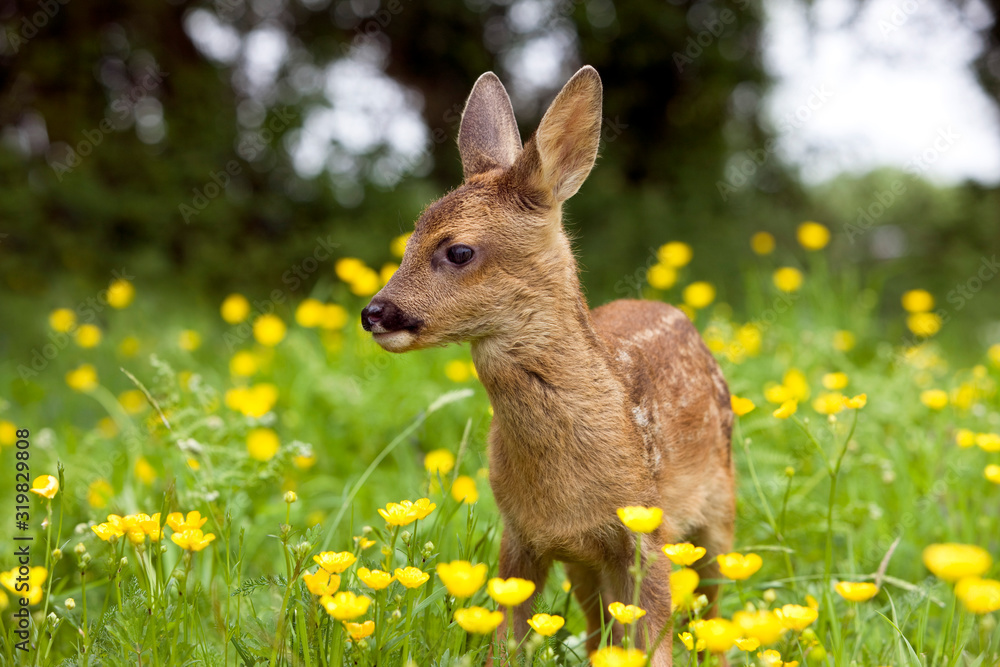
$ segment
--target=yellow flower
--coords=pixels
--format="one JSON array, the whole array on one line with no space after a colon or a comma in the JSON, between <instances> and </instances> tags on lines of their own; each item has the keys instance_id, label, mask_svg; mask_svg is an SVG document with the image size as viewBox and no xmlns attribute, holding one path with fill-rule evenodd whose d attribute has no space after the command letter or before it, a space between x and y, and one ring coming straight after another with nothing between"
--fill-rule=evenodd
<instances>
[{"instance_id":1,"label":"yellow flower","mask_svg":"<svg viewBox=\"0 0 1000 667\"><path fill-rule=\"evenodd\" d=\"M931 311L935 304L934 298L928 291L921 289L914 289L904 293L901 299L902 306L907 312L914 313L922 313Z\"/></svg>"},{"instance_id":2,"label":"yellow flower","mask_svg":"<svg viewBox=\"0 0 1000 667\"><path fill-rule=\"evenodd\" d=\"M0 583L18 598L27 598L29 605L36 605L41 602L43 591L42 586L47 579L49 573L44 566L32 566L28 572L27 581L19 580L20 574L17 567L7 572L0 572ZM28 583L28 591L17 590L18 585L23 587L24 583Z\"/></svg>"},{"instance_id":3,"label":"yellow flower","mask_svg":"<svg viewBox=\"0 0 1000 667\"><path fill-rule=\"evenodd\" d=\"M394 274L399 268L398 264L392 262L383 264L383 265L379 272L379 279L381 284L383 285L387 284Z\"/></svg>"},{"instance_id":4,"label":"yellow flower","mask_svg":"<svg viewBox=\"0 0 1000 667\"><path fill-rule=\"evenodd\" d=\"M135 336L126 336L119 344L117 349L120 356L127 358L134 357L138 352L140 348L140 342Z\"/></svg>"},{"instance_id":5,"label":"yellow flower","mask_svg":"<svg viewBox=\"0 0 1000 667\"><path fill-rule=\"evenodd\" d=\"M340 575L332 574L323 568L319 568L315 573L303 573L302 578L305 583L308 590L314 595L320 596L331 595L336 592L340 585L341 581Z\"/></svg>"},{"instance_id":6,"label":"yellow flower","mask_svg":"<svg viewBox=\"0 0 1000 667\"><path fill-rule=\"evenodd\" d=\"M705 650L706 642L700 638L696 643L694 636L689 632L683 632L678 635L683 644L688 651L697 651L699 652Z\"/></svg>"},{"instance_id":7,"label":"yellow flower","mask_svg":"<svg viewBox=\"0 0 1000 667\"><path fill-rule=\"evenodd\" d=\"M695 310L703 309L709 305L714 301L717 292L711 283L702 281L692 283L685 287L682 293L682 297L684 304Z\"/></svg>"},{"instance_id":8,"label":"yellow flower","mask_svg":"<svg viewBox=\"0 0 1000 667\"><path fill-rule=\"evenodd\" d=\"M679 543L677 544L668 544L662 547L662 551L674 564L682 566L688 566L697 561L705 555L706 549L700 546L695 546L690 543Z\"/></svg>"},{"instance_id":9,"label":"yellow flower","mask_svg":"<svg viewBox=\"0 0 1000 667\"><path fill-rule=\"evenodd\" d=\"M458 560L448 563L439 563L436 568L438 576L450 594L459 598L469 598L485 584L487 573L487 565L482 563L474 565L467 561Z\"/></svg>"},{"instance_id":10,"label":"yellow flower","mask_svg":"<svg viewBox=\"0 0 1000 667\"><path fill-rule=\"evenodd\" d=\"M798 667L798 661L788 662L783 662L780 653L772 648L761 653L758 653L757 656L764 667Z\"/></svg>"},{"instance_id":11,"label":"yellow flower","mask_svg":"<svg viewBox=\"0 0 1000 667\"><path fill-rule=\"evenodd\" d=\"M403 568L397 568L395 571L395 578L404 586L411 589L420 587L429 580L430 575L415 567L410 566Z\"/></svg>"},{"instance_id":12,"label":"yellow flower","mask_svg":"<svg viewBox=\"0 0 1000 667\"><path fill-rule=\"evenodd\" d=\"M343 328L348 321L348 313L343 307L337 304L326 304L320 325L323 329L330 330L337 330Z\"/></svg>"},{"instance_id":13,"label":"yellow flower","mask_svg":"<svg viewBox=\"0 0 1000 667\"><path fill-rule=\"evenodd\" d=\"M590 658L593 667L644 667L647 662L647 657L641 650L633 648L624 648L616 646L609 646L598 650L591 654Z\"/></svg>"},{"instance_id":14,"label":"yellow flower","mask_svg":"<svg viewBox=\"0 0 1000 667\"><path fill-rule=\"evenodd\" d=\"M923 552L923 561L926 567L936 576L945 581L954 582L966 577L979 576L985 573L992 564L992 559L989 553L982 548L974 545L951 543L941 543L928 545Z\"/></svg>"},{"instance_id":15,"label":"yellow flower","mask_svg":"<svg viewBox=\"0 0 1000 667\"><path fill-rule=\"evenodd\" d=\"M796 413L797 409L798 401L793 399L783 402L779 408L773 411L773 416L780 419L787 419Z\"/></svg>"},{"instance_id":16,"label":"yellow flower","mask_svg":"<svg viewBox=\"0 0 1000 667\"><path fill-rule=\"evenodd\" d=\"M436 504L431 502L428 498L422 498L412 503L412 511L416 519L420 519L421 520L425 518L436 508ZM404 504L410 501L403 501Z\"/></svg>"},{"instance_id":17,"label":"yellow flower","mask_svg":"<svg viewBox=\"0 0 1000 667\"><path fill-rule=\"evenodd\" d=\"M395 577L390 573L378 570L370 570L366 567L362 567L357 570L358 578L367 586L375 590L382 590L389 586Z\"/></svg>"},{"instance_id":18,"label":"yellow flower","mask_svg":"<svg viewBox=\"0 0 1000 667\"><path fill-rule=\"evenodd\" d=\"M94 533L103 541L115 542L120 537L124 534L124 530L121 529L120 525L110 522L106 522L91 527Z\"/></svg>"},{"instance_id":19,"label":"yellow flower","mask_svg":"<svg viewBox=\"0 0 1000 667\"><path fill-rule=\"evenodd\" d=\"M758 555L754 553L749 553L745 555L735 552L727 554L719 555L717 558L722 575L730 579L737 580L744 580L748 578L758 571L762 565L762 558Z\"/></svg>"},{"instance_id":20,"label":"yellow flower","mask_svg":"<svg viewBox=\"0 0 1000 667\"><path fill-rule=\"evenodd\" d=\"M731 406L734 413L738 416L743 416L754 410L756 406L751 399L740 397L732 394L731 399Z\"/></svg>"},{"instance_id":21,"label":"yellow flower","mask_svg":"<svg viewBox=\"0 0 1000 667\"><path fill-rule=\"evenodd\" d=\"M371 296L378 292L381 285L379 273L364 265L351 282L349 282L349 288L352 293L358 296Z\"/></svg>"},{"instance_id":22,"label":"yellow flower","mask_svg":"<svg viewBox=\"0 0 1000 667\"><path fill-rule=\"evenodd\" d=\"M921 402L926 406L934 410L940 410L947 406L948 402L948 394L944 390L938 389L929 389L923 391L920 396Z\"/></svg>"},{"instance_id":23,"label":"yellow flower","mask_svg":"<svg viewBox=\"0 0 1000 667\"><path fill-rule=\"evenodd\" d=\"M752 251L756 254L761 256L770 254L774 251L775 245L775 239L773 235L767 232L760 231L754 234L751 238L750 243Z\"/></svg>"},{"instance_id":24,"label":"yellow flower","mask_svg":"<svg viewBox=\"0 0 1000 667\"><path fill-rule=\"evenodd\" d=\"M412 504L409 500L401 503L387 503L385 510L379 507L378 512L389 525L396 526L404 526L408 525L417 519L413 511Z\"/></svg>"},{"instance_id":25,"label":"yellow flower","mask_svg":"<svg viewBox=\"0 0 1000 667\"><path fill-rule=\"evenodd\" d=\"M52 329L58 332L66 333L72 330L76 325L76 315L73 310L66 308L60 308L51 312L49 316L49 324Z\"/></svg>"},{"instance_id":26,"label":"yellow flower","mask_svg":"<svg viewBox=\"0 0 1000 667\"><path fill-rule=\"evenodd\" d=\"M442 477L447 475L454 468L455 460L455 456L450 450L444 449L438 449L426 454L424 461L424 468L433 476L439 473Z\"/></svg>"},{"instance_id":27,"label":"yellow flower","mask_svg":"<svg viewBox=\"0 0 1000 667\"><path fill-rule=\"evenodd\" d=\"M994 464L988 464L984 470L984 475L987 480L995 484L1000 485L1000 465Z\"/></svg>"},{"instance_id":28,"label":"yellow flower","mask_svg":"<svg viewBox=\"0 0 1000 667\"><path fill-rule=\"evenodd\" d=\"M662 523L663 509L656 507L627 506L618 508L617 513L623 524L633 532L650 534L657 529Z\"/></svg>"},{"instance_id":29,"label":"yellow flower","mask_svg":"<svg viewBox=\"0 0 1000 667\"><path fill-rule=\"evenodd\" d=\"M838 392L826 392L818 396L813 402L813 407L816 412L826 415L833 415L838 413L845 409L847 398L842 394Z\"/></svg>"},{"instance_id":30,"label":"yellow flower","mask_svg":"<svg viewBox=\"0 0 1000 667\"><path fill-rule=\"evenodd\" d=\"M836 592L842 597L847 600L855 602L862 602L872 599L878 592L878 588L874 583L866 582L846 582L842 581L837 583L835 587Z\"/></svg>"},{"instance_id":31,"label":"yellow flower","mask_svg":"<svg viewBox=\"0 0 1000 667\"><path fill-rule=\"evenodd\" d=\"M260 344L269 347L273 347L280 343L285 337L287 328L284 322L277 316L273 314L260 315L254 322L253 327L253 336Z\"/></svg>"},{"instance_id":32,"label":"yellow flower","mask_svg":"<svg viewBox=\"0 0 1000 667\"><path fill-rule=\"evenodd\" d=\"M323 321L325 313L325 305L321 301L311 298L307 298L299 304L295 312L295 320L301 326L307 328L312 328L320 326Z\"/></svg>"},{"instance_id":33,"label":"yellow flower","mask_svg":"<svg viewBox=\"0 0 1000 667\"><path fill-rule=\"evenodd\" d=\"M507 579L497 578L490 579L487 585L487 589L490 597L500 604L506 606L516 606L528 599L535 592L535 584L530 581L515 577Z\"/></svg>"},{"instance_id":34,"label":"yellow flower","mask_svg":"<svg viewBox=\"0 0 1000 667\"><path fill-rule=\"evenodd\" d=\"M269 461L276 455L280 447L280 439L272 429L261 427L250 430L247 436L247 450L251 458L263 462Z\"/></svg>"},{"instance_id":35,"label":"yellow flower","mask_svg":"<svg viewBox=\"0 0 1000 667\"><path fill-rule=\"evenodd\" d=\"M657 257L660 262L668 267L677 268L683 267L689 263L693 256L692 248L687 244L675 241L664 244L657 250Z\"/></svg>"},{"instance_id":36,"label":"yellow flower","mask_svg":"<svg viewBox=\"0 0 1000 667\"><path fill-rule=\"evenodd\" d=\"M781 267L774 272L772 278L774 285L780 290L787 293L795 292L799 290L804 280L803 274L799 270L792 267Z\"/></svg>"},{"instance_id":37,"label":"yellow flower","mask_svg":"<svg viewBox=\"0 0 1000 667\"><path fill-rule=\"evenodd\" d=\"M468 365L464 360L450 360L445 366L444 372L447 378L453 382L459 383L466 382L470 377L470 373Z\"/></svg>"},{"instance_id":38,"label":"yellow flower","mask_svg":"<svg viewBox=\"0 0 1000 667\"><path fill-rule=\"evenodd\" d=\"M357 558L353 553L345 551L346 552L324 552L313 556L313 560L325 570L334 574L340 574L356 562Z\"/></svg>"},{"instance_id":39,"label":"yellow flower","mask_svg":"<svg viewBox=\"0 0 1000 667\"><path fill-rule=\"evenodd\" d=\"M107 480L102 478L93 481L88 485L87 498L88 504L92 507L98 509L104 509L114 494L114 490Z\"/></svg>"},{"instance_id":40,"label":"yellow flower","mask_svg":"<svg viewBox=\"0 0 1000 667\"><path fill-rule=\"evenodd\" d=\"M737 611L733 616L733 621L737 626L744 637L756 639L763 645L775 644L786 630L776 614L770 610L762 609L754 612L744 611Z\"/></svg>"},{"instance_id":41,"label":"yellow flower","mask_svg":"<svg viewBox=\"0 0 1000 667\"><path fill-rule=\"evenodd\" d=\"M307 470L316 464L317 458L313 453L309 455L296 455L293 459L293 463L298 469Z\"/></svg>"},{"instance_id":42,"label":"yellow flower","mask_svg":"<svg viewBox=\"0 0 1000 667\"><path fill-rule=\"evenodd\" d=\"M222 317L228 324L237 324L244 321L250 315L251 307L249 301L241 294L235 293L227 296L221 304L220 311Z\"/></svg>"},{"instance_id":43,"label":"yellow flower","mask_svg":"<svg viewBox=\"0 0 1000 667\"><path fill-rule=\"evenodd\" d=\"M457 501L472 504L478 501L479 496L477 486L475 480L469 476L463 475L456 478L450 490L451 496Z\"/></svg>"},{"instance_id":44,"label":"yellow flower","mask_svg":"<svg viewBox=\"0 0 1000 667\"><path fill-rule=\"evenodd\" d=\"M860 409L865 407L867 403L867 393L862 393L850 398L845 398L845 406L849 409Z\"/></svg>"},{"instance_id":45,"label":"yellow flower","mask_svg":"<svg viewBox=\"0 0 1000 667\"><path fill-rule=\"evenodd\" d=\"M822 383L825 388L832 391L844 389L847 385L849 381L847 374L842 372L835 372L825 374L822 379Z\"/></svg>"},{"instance_id":46,"label":"yellow flower","mask_svg":"<svg viewBox=\"0 0 1000 667\"><path fill-rule=\"evenodd\" d=\"M911 313L907 318L906 322L908 327L914 335L924 338L932 336L939 331L943 323L940 317L934 313L926 312L928 313Z\"/></svg>"},{"instance_id":47,"label":"yellow flower","mask_svg":"<svg viewBox=\"0 0 1000 667\"><path fill-rule=\"evenodd\" d=\"M534 615L527 621L530 627L538 634L546 637L554 635L558 630L562 628L565 622L564 618L560 616L541 613Z\"/></svg>"},{"instance_id":48,"label":"yellow flower","mask_svg":"<svg viewBox=\"0 0 1000 667\"><path fill-rule=\"evenodd\" d=\"M748 652L756 650L760 647L761 643L757 638L746 638L740 637L735 640L735 643L740 650Z\"/></svg>"},{"instance_id":49,"label":"yellow flower","mask_svg":"<svg viewBox=\"0 0 1000 667\"><path fill-rule=\"evenodd\" d=\"M245 351L239 351L230 359L229 366L230 372L233 376L242 377L249 377L255 374L258 369L258 364L257 359L251 352Z\"/></svg>"},{"instance_id":50,"label":"yellow flower","mask_svg":"<svg viewBox=\"0 0 1000 667\"><path fill-rule=\"evenodd\" d=\"M1000 343L997 343L990 346L987 351L987 354L989 358L995 366L1000 367Z\"/></svg>"},{"instance_id":51,"label":"yellow flower","mask_svg":"<svg viewBox=\"0 0 1000 667\"><path fill-rule=\"evenodd\" d=\"M454 618L460 627L467 632L475 634L488 634L494 631L504 619L504 612L496 611L491 611L481 607L475 606L469 608L457 609L454 613Z\"/></svg>"},{"instance_id":52,"label":"yellow flower","mask_svg":"<svg viewBox=\"0 0 1000 667\"><path fill-rule=\"evenodd\" d=\"M59 484L58 479L54 476L46 474L36 477L32 484L31 492L48 499L54 498L59 489Z\"/></svg>"},{"instance_id":53,"label":"yellow flower","mask_svg":"<svg viewBox=\"0 0 1000 667\"><path fill-rule=\"evenodd\" d=\"M403 257L407 243L413 232L409 233L406 233L393 238L390 244L390 252L395 256L399 258Z\"/></svg>"},{"instance_id":54,"label":"yellow flower","mask_svg":"<svg viewBox=\"0 0 1000 667\"><path fill-rule=\"evenodd\" d=\"M276 386L270 383L260 383L248 388L239 387L228 390L225 395L225 405L231 409L239 411L246 416L258 418L270 411L278 399L278 390Z\"/></svg>"},{"instance_id":55,"label":"yellow flower","mask_svg":"<svg viewBox=\"0 0 1000 667\"><path fill-rule=\"evenodd\" d=\"M985 614L1000 610L1000 581L985 579L974 576L961 579L955 587L956 596L970 612L977 614Z\"/></svg>"},{"instance_id":56,"label":"yellow flower","mask_svg":"<svg viewBox=\"0 0 1000 667\"><path fill-rule=\"evenodd\" d=\"M145 394L141 390L135 389L125 391L118 395L118 401L127 414L133 415L138 414L144 411L148 405Z\"/></svg>"},{"instance_id":57,"label":"yellow flower","mask_svg":"<svg viewBox=\"0 0 1000 667\"><path fill-rule=\"evenodd\" d=\"M215 539L215 535L211 533L204 534L200 529L188 529L181 532L176 532L171 535L171 540L183 549L195 552L203 550L210 543Z\"/></svg>"},{"instance_id":58,"label":"yellow flower","mask_svg":"<svg viewBox=\"0 0 1000 667\"><path fill-rule=\"evenodd\" d=\"M837 330L833 336L833 348L842 352L847 352L854 348L856 342L856 338L852 332L845 330Z\"/></svg>"},{"instance_id":59,"label":"yellow flower","mask_svg":"<svg viewBox=\"0 0 1000 667\"><path fill-rule=\"evenodd\" d=\"M178 345L181 349L189 352L197 350L201 345L202 340L200 335L197 331L190 329L186 329L181 331L178 337Z\"/></svg>"},{"instance_id":60,"label":"yellow flower","mask_svg":"<svg viewBox=\"0 0 1000 667\"><path fill-rule=\"evenodd\" d=\"M807 379L804 373L796 368L790 368L783 376L782 383L788 393L788 397L801 401L808 399L810 395L810 390Z\"/></svg>"},{"instance_id":61,"label":"yellow flower","mask_svg":"<svg viewBox=\"0 0 1000 667\"><path fill-rule=\"evenodd\" d=\"M608 605L608 610L612 617L619 622L623 624L629 624L646 615L646 611L634 605L626 605L620 602L614 602Z\"/></svg>"},{"instance_id":62,"label":"yellow flower","mask_svg":"<svg viewBox=\"0 0 1000 667\"><path fill-rule=\"evenodd\" d=\"M376 542L363 536L354 536L353 539L358 546L362 551L367 549L374 545Z\"/></svg>"},{"instance_id":63,"label":"yellow flower","mask_svg":"<svg viewBox=\"0 0 1000 667\"><path fill-rule=\"evenodd\" d=\"M9 600L7 595L0 588L0 612L4 611L8 608L9 604Z\"/></svg>"},{"instance_id":64,"label":"yellow flower","mask_svg":"<svg viewBox=\"0 0 1000 667\"><path fill-rule=\"evenodd\" d=\"M368 620L362 623L343 622L344 627L348 633L352 640L356 642L373 634L375 628L375 624L373 620Z\"/></svg>"},{"instance_id":65,"label":"yellow flower","mask_svg":"<svg viewBox=\"0 0 1000 667\"><path fill-rule=\"evenodd\" d=\"M151 541L156 542L160 540L162 527L160 521L161 516L159 512L151 516L143 514L139 515L139 519L137 522L138 529L146 535L150 537Z\"/></svg>"},{"instance_id":66,"label":"yellow flower","mask_svg":"<svg viewBox=\"0 0 1000 667\"><path fill-rule=\"evenodd\" d=\"M340 280L346 283L349 283L356 279L358 275L363 272L366 266L362 260L352 257L340 258L335 262L334 269L335 273Z\"/></svg>"},{"instance_id":67,"label":"yellow flower","mask_svg":"<svg viewBox=\"0 0 1000 667\"><path fill-rule=\"evenodd\" d=\"M130 305L134 298L135 294L135 289L133 284L129 281L122 279L117 279L110 284L107 293L107 302L114 308L119 309L123 309Z\"/></svg>"},{"instance_id":68,"label":"yellow flower","mask_svg":"<svg viewBox=\"0 0 1000 667\"><path fill-rule=\"evenodd\" d=\"M713 618L705 620L698 620L691 623L691 627L698 640L705 642L705 649L714 653L723 653L731 648L740 635L737 627L731 621L721 618Z\"/></svg>"},{"instance_id":69,"label":"yellow flower","mask_svg":"<svg viewBox=\"0 0 1000 667\"><path fill-rule=\"evenodd\" d=\"M670 585L672 605L673 610L690 608L694 600L693 595L699 584L700 578L696 571L690 568L685 567L672 572L670 576Z\"/></svg>"},{"instance_id":70,"label":"yellow flower","mask_svg":"<svg viewBox=\"0 0 1000 667\"><path fill-rule=\"evenodd\" d=\"M102 333L99 327L92 324L85 324L78 327L74 334L74 339L77 345L82 348L94 348L99 344L102 338Z\"/></svg>"},{"instance_id":71,"label":"yellow flower","mask_svg":"<svg viewBox=\"0 0 1000 667\"><path fill-rule=\"evenodd\" d=\"M186 516L180 512L173 512L167 515L166 524L173 530L179 532L191 529L200 529L207 521L208 517L202 517L199 511L195 510L188 512Z\"/></svg>"},{"instance_id":72,"label":"yellow flower","mask_svg":"<svg viewBox=\"0 0 1000 667\"><path fill-rule=\"evenodd\" d=\"M98 379L96 369L90 364L83 364L76 368L66 373L65 378L67 385L72 389L79 392L88 393L97 387Z\"/></svg>"},{"instance_id":73,"label":"yellow flower","mask_svg":"<svg viewBox=\"0 0 1000 667\"><path fill-rule=\"evenodd\" d=\"M976 445L985 451L991 453L1000 452L1000 434L994 433L978 433L975 439Z\"/></svg>"},{"instance_id":74,"label":"yellow flower","mask_svg":"<svg viewBox=\"0 0 1000 667\"><path fill-rule=\"evenodd\" d=\"M825 247L828 243L830 239L830 233L827 227L817 222L808 221L800 224L797 230L797 240L802 247L808 250L819 250Z\"/></svg>"},{"instance_id":75,"label":"yellow flower","mask_svg":"<svg viewBox=\"0 0 1000 667\"><path fill-rule=\"evenodd\" d=\"M12 422L6 421L0 421L0 447L5 446L10 446L15 444L17 440L17 428Z\"/></svg>"},{"instance_id":76,"label":"yellow flower","mask_svg":"<svg viewBox=\"0 0 1000 667\"><path fill-rule=\"evenodd\" d=\"M677 280L677 273L675 269L662 263L656 263L648 269L646 279L650 286L656 289L661 290L669 289L675 285Z\"/></svg>"},{"instance_id":77,"label":"yellow flower","mask_svg":"<svg viewBox=\"0 0 1000 667\"><path fill-rule=\"evenodd\" d=\"M371 603L371 598L363 595L358 597L353 592L345 591L329 595L325 595L320 598L320 603L330 616L339 621L347 621L352 620L366 613Z\"/></svg>"},{"instance_id":78,"label":"yellow flower","mask_svg":"<svg viewBox=\"0 0 1000 667\"><path fill-rule=\"evenodd\" d=\"M806 628L816 620L818 616L818 611L811 607L792 604L786 604L776 611L777 617L785 628L793 630L800 631Z\"/></svg>"}]
</instances>

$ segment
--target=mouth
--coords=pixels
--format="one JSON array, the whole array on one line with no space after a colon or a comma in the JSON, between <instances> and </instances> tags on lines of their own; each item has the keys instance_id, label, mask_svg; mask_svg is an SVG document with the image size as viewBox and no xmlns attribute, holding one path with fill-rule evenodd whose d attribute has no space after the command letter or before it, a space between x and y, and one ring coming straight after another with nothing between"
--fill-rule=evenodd
<instances>
[{"instance_id":1,"label":"mouth","mask_svg":"<svg viewBox=\"0 0 1000 667\"><path fill-rule=\"evenodd\" d=\"M411 348L416 340L415 327L408 328L389 331L383 330L377 332L373 326L372 335L374 342L387 351L392 352L402 352Z\"/></svg>"}]
</instances>

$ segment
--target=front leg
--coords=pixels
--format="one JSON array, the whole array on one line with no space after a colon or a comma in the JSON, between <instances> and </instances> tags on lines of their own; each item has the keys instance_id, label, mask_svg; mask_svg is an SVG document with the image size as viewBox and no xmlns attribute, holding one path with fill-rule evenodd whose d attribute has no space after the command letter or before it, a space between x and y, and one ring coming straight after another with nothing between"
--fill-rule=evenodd
<instances>
[{"instance_id":1,"label":"front leg","mask_svg":"<svg viewBox=\"0 0 1000 667\"><path fill-rule=\"evenodd\" d=\"M513 618L507 618L499 627L496 635L502 647L506 647L508 627L512 630L512 638L519 644L524 640L530 628L527 623L532 614L534 600L544 586L551 563L550 559L543 558L528 547L509 528L504 530L501 541L499 559L499 576L505 579L516 577L532 581L535 585L535 592L523 603L513 608ZM493 665L491 655L486 665ZM501 654L505 654L507 649L502 649Z\"/></svg>"}]
</instances>

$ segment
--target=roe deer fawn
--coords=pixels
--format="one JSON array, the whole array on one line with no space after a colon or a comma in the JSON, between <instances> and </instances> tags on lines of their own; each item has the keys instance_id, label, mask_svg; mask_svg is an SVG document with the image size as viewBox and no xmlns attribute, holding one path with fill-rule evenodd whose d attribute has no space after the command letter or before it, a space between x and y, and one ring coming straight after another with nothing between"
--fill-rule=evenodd
<instances>
[{"instance_id":1,"label":"roe deer fawn","mask_svg":"<svg viewBox=\"0 0 1000 667\"><path fill-rule=\"evenodd\" d=\"M590 311L580 289L577 266L561 220L561 204L578 190L596 161L602 121L602 84L597 72L588 65L577 72L553 101L532 138L522 147L510 100L498 77L487 72L475 83L462 117L458 140L465 182L423 211L407 244L400 268L362 312L362 324L385 350L399 352L469 340L477 372L495 410L489 438L490 482L504 522L498 575L532 580L540 592L553 559L563 561L588 625L587 652L598 648L603 604L633 601L635 539L640 539L644 563L666 543L688 539L706 548L701 568L702 578L719 578L715 556L731 549L735 511L730 396L719 367L686 315L664 302L619 300ZM640 586L640 606L648 612L640 624L639 641L671 632L670 561L660 553ZM657 506L665 512L661 528L641 538L626 530L615 510L626 505ZM527 633L532 599L514 609L513 628L518 639ZM660 667L672 664L669 634L651 664ZM714 602L714 587L702 591Z\"/></svg>"}]
</instances>

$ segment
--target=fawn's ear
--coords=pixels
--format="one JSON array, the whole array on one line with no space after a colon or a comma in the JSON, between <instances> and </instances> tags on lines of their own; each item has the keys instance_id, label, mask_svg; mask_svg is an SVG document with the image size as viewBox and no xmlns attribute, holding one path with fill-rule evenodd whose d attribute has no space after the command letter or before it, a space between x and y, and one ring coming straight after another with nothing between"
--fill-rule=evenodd
<instances>
[{"instance_id":1,"label":"fawn's ear","mask_svg":"<svg viewBox=\"0 0 1000 667\"><path fill-rule=\"evenodd\" d=\"M590 66L583 66L566 84L547 110L532 140L523 152L514 171L521 183L550 194L557 203L567 199L577 192L590 172L596 160L599 145L602 119L602 83L596 70Z\"/></svg>"},{"instance_id":2,"label":"fawn's ear","mask_svg":"<svg viewBox=\"0 0 1000 667\"><path fill-rule=\"evenodd\" d=\"M458 142L465 180L479 173L498 168L506 169L513 165L522 147L519 133L510 100L503 85L497 76L490 71L479 77L471 92L461 119Z\"/></svg>"}]
</instances>

